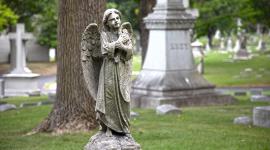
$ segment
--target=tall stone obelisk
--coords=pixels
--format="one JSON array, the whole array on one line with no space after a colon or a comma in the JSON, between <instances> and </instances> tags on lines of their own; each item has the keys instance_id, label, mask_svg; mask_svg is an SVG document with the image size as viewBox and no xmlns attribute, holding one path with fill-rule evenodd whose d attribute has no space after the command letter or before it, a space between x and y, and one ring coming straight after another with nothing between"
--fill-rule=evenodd
<instances>
[{"instance_id":1,"label":"tall stone obelisk","mask_svg":"<svg viewBox=\"0 0 270 150\"><path fill-rule=\"evenodd\" d=\"M146 27L150 31L148 48L144 64L142 70L133 83L131 96L133 101L132 102L132 107L153 108L162 104L173 104L177 106L188 105L203 105L215 103L228 103L232 102L232 99L225 96L221 96L215 93L214 90L215 86L211 84L200 75L196 69L191 49L191 39L190 30L194 27L195 18L189 13L187 13L182 0L158 0L153 13L149 14L144 20Z\"/></svg>"}]
</instances>

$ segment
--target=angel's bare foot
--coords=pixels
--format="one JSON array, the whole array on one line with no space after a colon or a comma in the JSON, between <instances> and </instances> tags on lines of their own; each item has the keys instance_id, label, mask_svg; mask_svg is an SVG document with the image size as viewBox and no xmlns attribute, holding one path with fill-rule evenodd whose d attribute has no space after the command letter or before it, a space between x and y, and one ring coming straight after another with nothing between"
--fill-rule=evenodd
<instances>
[{"instance_id":1,"label":"angel's bare foot","mask_svg":"<svg viewBox=\"0 0 270 150\"><path fill-rule=\"evenodd\" d=\"M106 136L109 137L113 136L112 135L112 133L111 129L107 128L106 132Z\"/></svg>"}]
</instances>

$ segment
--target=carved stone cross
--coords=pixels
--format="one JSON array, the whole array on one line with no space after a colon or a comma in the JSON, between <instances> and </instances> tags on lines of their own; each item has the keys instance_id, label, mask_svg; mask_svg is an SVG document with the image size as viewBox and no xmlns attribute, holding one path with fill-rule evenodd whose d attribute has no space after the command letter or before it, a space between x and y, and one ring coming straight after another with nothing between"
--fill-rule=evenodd
<instances>
[{"instance_id":1,"label":"carved stone cross","mask_svg":"<svg viewBox=\"0 0 270 150\"><path fill-rule=\"evenodd\" d=\"M24 24L17 24L16 29L16 33L11 33L9 34L9 38L11 42L11 72L9 73L18 74L26 74L31 73L31 71L26 65L26 52L25 45L27 40L33 39L33 35L30 33L25 32L25 28Z\"/></svg>"}]
</instances>

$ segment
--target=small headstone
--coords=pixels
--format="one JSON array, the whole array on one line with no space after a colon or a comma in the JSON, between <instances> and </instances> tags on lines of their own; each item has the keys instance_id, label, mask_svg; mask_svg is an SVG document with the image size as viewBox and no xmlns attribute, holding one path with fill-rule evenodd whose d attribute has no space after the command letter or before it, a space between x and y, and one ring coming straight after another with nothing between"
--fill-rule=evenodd
<instances>
[{"instance_id":1,"label":"small headstone","mask_svg":"<svg viewBox=\"0 0 270 150\"><path fill-rule=\"evenodd\" d=\"M31 91L33 92L28 92L28 95L31 96L40 96L40 93L42 92L38 91Z\"/></svg>"},{"instance_id":2,"label":"small headstone","mask_svg":"<svg viewBox=\"0 0 270 150\"><path fill-rule=\"evenodd\" d=\"M220 50L225 50L225 39L222 37L220 40Z\"/></svg>"},{"instance_id":3,"label":"small headstone","mask_svg":"<svg viewBox=\"0 0 270 150\"><path fill-rule=\"evenodd\" d=\"M140 115L138 113L131 111L130 114L130 118L134 119L132 118L136 118Z\"/></svg>"},{"instance_id":4,"label":"small headstone","mask_svg":"<svg viewBox=\"0 0 270 150\"><path fill-rule=\"evenodd\" d=\"M236 91L235 93L234 91L234 96L246 96L247 94L247 92L243 91Z\"/></svg>"},{"instance_id":5,"label":"small headstone","mask_svg":"<svg viewBox=\"0 0 270 150\"><path fill-rule=\"evenodd\" d=\"M254 70L251 68L245 68L245 72L252 72Z\"/></svg>"},{"instance_id":6,"label":"small headstone","mask_svg":"<svg viewBox=\"0 0 270 150\"><path fill-rule=\"evenodd\" d=\"M227 51L233 51L233 46L232 39L233 38L229 37L227 43L227 49L226 47Z\"/></svg>"},{"instance_id":7,"label":"small headstone","mask_svg":"<svg viewBox=\"0 0 270 150\"><path fill-rule=\"evenodd\" d=\"M270 128L270 106L265 106L263 107L255 107L253 110L253 124L256 126Z\"/></svg>"},{"instance_id":8,"label":"small headstone","mask_svg":"<svg viewBox=\"0 0 270 150\"><path fill-rule=\"evenodd\" d=\"M53 104L53 101L41 101L37 103L37 106L48 105Z\"/></svg>"},{"instance_id":9,"label":"small headstone","mask_svg":"<svg viewBox=\"0 0 270 150\"><path fill-rule=\"evenodd\" d=\"M233 124L238 124L247 125L252 123L252 119L250 117L246 116L243 116L235 118L233 122L235 123Z\"/></svg>"},{"instance_id":10,"label":"small headstone","mask_svg":"<svg viewBox=\"0 0 270 150\"><path fill-rule=\"evenodd\" d=\"M181 112L181 110L177 107L176 107L173 105L167 104L163 104L165 105L161 105L157 107L156 108L156 114L160 115L173 114L180 114Z\"/></svg>"},{"instance_id":11,"label":"small headstone","mask_svg":"<svg viewBox=\"0 0 270 150\"><path fill-rule=\"evenodd\" d=\"M21 108L28 107L37 106L37 103L21 103L20 106Z\"/></svg>"},{"instance_id":12,"label":"small headstone","mask_svg":"<svg viewBox=\"0 0 270 150\"><path fill-rule=\"evenodd\" d=\"M16 105L12 104L2 104L4 105L0 105L0 112L4 112L4 111L16 109Z\"/></svg>"},{"instance_id":13,"label":"small headstone","mask_svg":"<svg viewBox=\"0 0 270 150\"><path fill-rule=\"evenodd\" d=\"M50 48L49 51L49 60L50 62L54 62L55 61L56 53L56 49L54 48Z\"/></svg>"},{"instance_id":14,"label":"small headstone","mask_svg":"<svg viewBox=\"0 0 270 150\"><path fill-rule=\"evenodd\" d=\"M251 97L251 101L254 102L270 102L270 96L260 95L252 95Z\"/></svg>"},{"instance_id":15,"label":"small headstone","mask_svg":"<svg viewBox=\"0 0 270 150\"><path fill-rule=\"evenodd\" d=\"M251 90L250 93L252 95L262 95L262 89L258 89L254 90Z\"/></svg>"}]
</instances>

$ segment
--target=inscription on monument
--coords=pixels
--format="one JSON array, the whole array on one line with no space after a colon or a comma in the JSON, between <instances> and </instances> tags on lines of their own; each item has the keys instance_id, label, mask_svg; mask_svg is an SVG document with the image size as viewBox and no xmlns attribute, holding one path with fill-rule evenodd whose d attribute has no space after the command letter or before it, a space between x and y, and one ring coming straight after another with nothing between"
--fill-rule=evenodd
<instances>
[{"instance_id":1,"label":"inscription on monument","mask_svg":"<svg viewBox=\"0 0 270 150\"><path fill-rule=\"evenodd\" d=\"M182 50L188 50L189 49L189 45L188 44L180 43L170 43L169 49L173 51Z\"/></svg>"}]
</instances>

